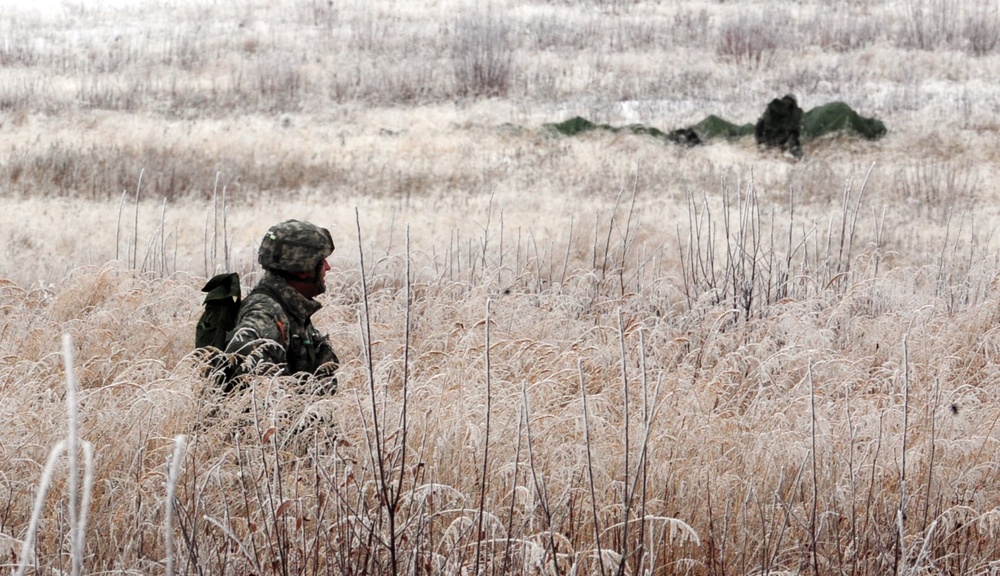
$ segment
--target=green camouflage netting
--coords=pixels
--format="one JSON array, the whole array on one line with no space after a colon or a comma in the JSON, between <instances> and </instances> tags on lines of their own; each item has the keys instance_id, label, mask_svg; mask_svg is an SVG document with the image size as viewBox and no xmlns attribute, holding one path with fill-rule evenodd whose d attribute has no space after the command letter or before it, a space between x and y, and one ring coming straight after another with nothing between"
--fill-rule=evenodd
<instances>
[{"instance_id":1,"label":"green camouflage netting","mask_svg":"<svg viewBox=\"0 0 1000 576\"><path fill-rule=\"evenodd\" d=\"M567 136L573 136L599 128L613 130L615 129L609 125L598 125L579 116L577 116L560 123L554 124L544 124L543 127Z\"/></svg>"},{"instance_id":2,"label":"green camouflage netting","mask_svg":"<svg viewBox=\"0 0 1000 576\"><path fill-rule=\"evenodd\" d=\"M709 115L701 121L688 128L683 128L666 133L656 128L635 124L622 127L617 127L606 124L596 124L579 116L571 118L561 123L545 124L544 128L564 135L571 136L595 130L605 130L613 132L627 131L636 134L645 134L670 142L692 145L715 139L733 140L754 135L755 123L736 124L714 115ZM884 123L876 119L862 117L844 102L833 102L811 109L803 115L802 137L803 141L838 132L852 133L870 140L878 139L888 133Z\"/></svg>"},{"instance_id":3,"label":"green camouflage netting","mask_svg":"<svg viewBox=\"0 0 1000 576\"><path fill-rule=\"evenodd\" d=\"M802 134L804 138L815 138L840 131L846 131L853 132L869 140L877 140L888 132L883 122L873 118L866 118L861 116L846 104L842 102L832 102L827 104L814 108L805 113L803 120L803 127Z\"/></svg>"},{"instance_id":4,"label":"green camouflage netting","mask_svg":"<svg viewBox=\"0 0 1000 576\"><path fill-rule=\"evenodd\" d=\"M667 134L654 127L649 127L639 124L633 124L622 127L615 127L608 124L596 124L582 117L577 116L560 123L552 124L545 124L544 127L564 135L571 136L598 129L614 132L627 131L636 134L643 134L666 140Z\"/></svg>"},{"instance_id":5,"label":"green camouflage netting","mask_svg":"<svg viewBox=\"0 0 1000 576\"><path fill-rule=\"evenodd\" d=\"M714 115L710 115L692 127L692 128L703 141L717 138L736 139L753 135L754 131L754 124L750 123L739 125L733 123Z\"/></svg>"}]
</instances>

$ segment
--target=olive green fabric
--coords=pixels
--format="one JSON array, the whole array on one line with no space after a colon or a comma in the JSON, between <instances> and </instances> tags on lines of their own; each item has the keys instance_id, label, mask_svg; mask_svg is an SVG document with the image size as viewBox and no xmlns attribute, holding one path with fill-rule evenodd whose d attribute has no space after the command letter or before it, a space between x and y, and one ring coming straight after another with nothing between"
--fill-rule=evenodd
<instances>
[{"instance_id":1,"label":"olive green fabric","mask_svg":"<svg viewBox=\"0 0 1000 576\"><path fill-rule=\"evenodd\" d=\"M843 102L832 102L812 109L805 113L802 120L802 133L804 138L815 138L836 132L845 131L854 133L868 140L876 140L887 134L887 129L884 123L876 119L863 117Z\"/></svg>"},{"instance_id":2,"label":"olive green fabric","mask_svg":"<svg viewBox=\"0 0 1000 576\"><path fill-rule=\"evenodd\" d=\"M723 138L731 140L753 135L754 131L754 125L750 123L738 125L723 119L715 115L710 115L692 127L703 141L719 138Z\"/></svg>"},{"instance_id":3,"label":"olive green fabric","mask_svg":"<svg viewBox=\"0 0 1000 576\"><path fill-rule=\"evenodd\" d=\"M647 135L666 142L691 146L703 143L697 131L690 128L679 129L666 133L659 129L636 123L621 127L617 127L607 124L597 124L581 117L577 116L560 123L544 124L543 128L552 132L568 136L572 136L595 130L603 130L616 133L624 131L634 134Z\"/></svg>"},{"instance_id":4,"label":"olive green fabric","mask_svg":"<svg viewBox=\"0 0 1000 576\"><path fill-rule=\"evenodd\" d=\"M210 279L201 290L207 294L204 300L204 309L196 328L196 348L202 348L212 347L223 351L226 347L228 334L235 326L241 303L241 295L240 278L237 273L218 274Z\"/></svg>"},{"instance_id":5,"label":"olive green fabric","mask_svg":"<svg viewBox=\"0 0 1000 576\"><path fill-rule=\"evenodd\" d=\"M545 129L561 135L572 136L596 130L604 130L614 132L627 131L631 133L649 135L666 142L693 145L717 139L735 140L755 135L757 123L738 124L714 115L709 115L699 122L688 127L665 132L657 128L636 124L618 127L607 124L598 124L578 116L559 123L551 123L543 125ZM857 135L870 140L879 139L887 133L887 128L880 120L863 117L845 103L836 101L812 109L804 113L795 104L790 115L777 121L801 122L800 138L804 141L839 132ZM780 99L775 99L769 105L783 101L790 96ZM766 120L767 110L758 121Z\"/></svg>"},{"instance_id":6,"label":"olive green fabric","mask_svg":"<svg viewBox=\"0 0 1000 576\"><path fill-rule=\"evenodd\" d=\"M667 139L667 134L660 130L654 127L650 127L639 124L632 124L622 127L617 127L607 124L596 124L579 116L577 116L560 123L548 124L543 125L544 128L554 131L567 136L572 136L587 132L594 130L604 130L614 132L626 131L636 134L649 135L661 139Z\"/></svg>"},{"instance_id":7,"label":"olive green fabric","mask_svg":"<svg viewBox=\"0 0 1000 576\"><path fill-rule=\"evenodd\" d=\"M600 128L613 129L607 124L600 126L580 116L576 116L560 123L543 124L543 128L554 131L566 136L573 136Z\"/></svg>"},{"instance_id":8,"label":"olive green fabric","mask_svg":"<svg viewBox=\"0 0 1000 576\"><path fill-rule=\"evenodd\" d=\"M857 135L870 140L876 140L886 135L887 129L884 123L877 119L863 117L845 103L836 101L810 109L801 115L801 137L804 141L839 132ZM736 139L755 134L755 124L746 124L738 125L714 115L710 115L692 127L704 141L720 138ZM793 123L797 121L794 113L784 118ZM765 120L767 112L759 120ZM784 119L777 119L779 124Z\"/></svg>"}]
</instances>

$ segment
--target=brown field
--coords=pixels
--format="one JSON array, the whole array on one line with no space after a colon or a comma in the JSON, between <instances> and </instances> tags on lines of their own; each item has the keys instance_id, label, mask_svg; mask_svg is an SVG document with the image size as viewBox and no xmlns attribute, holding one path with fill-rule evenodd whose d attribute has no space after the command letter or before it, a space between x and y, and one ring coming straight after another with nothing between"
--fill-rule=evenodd
<instances>
[{"instance_id":1,"label":"brown field","mask_svg":"<svg viewBox=\"0 0 1000 576\"><path fill-rule=\"evenodd\" d=\"M0 0L0 550L5 571L45 574L851 574L1000 574L1000 373L998 211L1000 140L1000 7L996 1L874 0L757 2L624 0L290 0L219 2L176 0L55 1L36 5ZM337 243L328 291L316 319L344 360L335 397L309 397L292 378L263 379L243 396L221 400L206 392L192 340L205 279L218 271L236 270L253 286L257 243L268 226L289 217L329 226ZM754 146L752 138L685 149L648 136L600 131L567 138L544 127L577 115L618 126L637 123L669 131L713 115L753 123L770 99L794 92L805 110L838 99L885 122L890 133L876 142L841 134L808 141L802 161Z\"/></svg>"}]
</instances>

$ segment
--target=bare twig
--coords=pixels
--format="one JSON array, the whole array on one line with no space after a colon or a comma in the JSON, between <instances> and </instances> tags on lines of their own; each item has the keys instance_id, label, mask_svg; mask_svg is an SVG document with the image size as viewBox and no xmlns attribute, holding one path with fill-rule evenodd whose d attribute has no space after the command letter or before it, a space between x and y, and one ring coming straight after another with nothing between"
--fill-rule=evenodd
<instances>
[{"instance_id":1,"label":"bare twig","mask_svg":"<svg viewBox=\"0 0 1000 576\"><path fill-rule=\"evenodd\" d=\"M813 569L815 574L819 574L819 563L817 547L818 543L817 533L818 525L818 473L816 431L815 383L812 371L812 360L808 364L807 371L810 389L810 423L811 445L812 475L812 489L812 510L810 528Z\"/></svg>"},{"instance_id":2,"label":"bare twig","mask_svg":"<svg viewBox=\"0 0 1000 576\"><path fill-rule=\"evenodd\" d=\"M895 573L900 574L905 573L906 562L905 541L905 525L906 515L905 511L907 495L906 490L906 458L908 433L909 368L907 334L903 335L903 420L901 466L900 475L900 496L897 514L897 547L895 557L896 562Z\"/></svg>"},{"instance_id":3,"label":"bare twig","mask_svg":"<svg viewBox=\"0 0 1000 576\"><path fill-rule=\"evenodd\" d=\"M144 172L144 168L141 169L136 188L135 199L134 221L133 234L133 248L131 260L131 268L135 270L137 262L138 227L139 202L141 186L141 184Z\"/></svg>"},{"instance_id":4,"label":"bare twig","mask_svg":"<svg viewBox=\"0 0 1000 576\"><path fill-rule=\"evenodd\" d=\"M490 369L490 351L491 343L490 339L491 315L491 300L487 299L487 306L485 326L485 332L486 394L485 434L483 459L480 482L479 505L477 515L477 536L474 574L478 574L481 560L481 546L483 539L483 522L486 488L488 480L489 449L492 406L492 395Z\"/></svg>"},{"instance_id":5,"label":"bare twig","mask_svg":"<svg viewBox=\"0 0 1000 576\"><path fill-rule=\"evenodd\" d=\"M127 189L123 189L121 196L120 201L116 226L115 255L115 261L119 260L120 231L124 203L127 191ZM126 246L126 253L128 253L128 246Z\"/></svg>"},{"instance_id":6,"label":"bare twig","mask_svg":"<svg viewBox=\"0 0 1000 576\"><path fill-rule=\"evenodd\" d=\"M597 511L596 494L594 478L592 451L592 446L590 436L590 421L586 389L584 379L582 364L582 360L578 360L578 369L580 389L584 415L584 421L585 443L587 459L587 467L590 490L592 516L594 535L600 572L603 576L605 572L603 558L603 549L600 537L600 525Z\"/></svg>"},{"instance_id":7,"label":"bare twig","mask_svg":"<svg viewBox=\"0 0 1000 576\"><path fill-rule=\"evenodd\" d=\"M165 545L166 559L165 572L166 576L172 576L174 570L173 531L174 497L177 481L180 475L181 461L185 448L186 436L179 435L174 438L174 447L173 456L167 472L167 486L165 504L165 518L164 522L165 532Z\"/></svg>"},{"instance_id":8,"label":"bare twig","mask_svg":"<svg viewBox=\"0 0 1000 576\"><path fill-rule=\"evenodd\" d=\"M543 476L538 473L535 463L535 459L530 422L531 414L529 407L527 392L527 382L522 382L522 397L524 409L525 426L530 470L545 522L548 535L546 542L548 550L547 551L550 556L555 574L562 574L558 562L558 547L555 540L552 514L548 499L547 486Z\"/></svg>"},{"instance_id":9,"label":"bare twig","mask_svg":"<svg viewBox=\"0 0 1000 576\"><path fill-rule=\"evenodd\" d=\"M383 451L384 445L384 434L379 421L372 349L369 297L364 261L359 211L355 208L364 309L364 332L367 368L367 374L372 412L375 456L375 465L378 472L378 487L380 504L386 508L389 522L389 537L388 541L392 575L397 574L398 564L397 557L395 527L395 512L390 505L395 499L392 495L392 488L385 468Z\"/></svg>"}]
</instances>

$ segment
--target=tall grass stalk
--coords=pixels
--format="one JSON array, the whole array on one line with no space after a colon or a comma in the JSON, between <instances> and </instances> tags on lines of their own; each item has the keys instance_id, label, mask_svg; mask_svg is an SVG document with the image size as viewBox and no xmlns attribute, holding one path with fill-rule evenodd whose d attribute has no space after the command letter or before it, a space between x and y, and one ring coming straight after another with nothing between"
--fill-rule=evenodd
<instances>
[{"instance_id":1,"label":"tall grass stalk","mask_svg":"<svg viewBox=\"0 0 1000 576\"><path fill-rule=\"evenodd\" d=\"M620 293L623 297L626 293L625 273L627 268L627 260L629 251L635 240L639 226L639 222L636 223L636 228L632 229L632 221L635 214L636 203L640 170L640 166L637 162L636 170L633 181L631 198L623 232L622 231L621 253L618 265L619 287ZM641 273L641 265L637 267L636 274Z\"/></svg>"},{"instance_id":2,"label":"tall grass stalk","mask_svg":"<svg viewBox=\"0 0 1000 576\"><path fill-rule=\"evenodd\" d=\"M211 271L209 251L210 242L209 229L209 225L211 213L210 211L205 211L205 220L203 230L203 241L202 245L204 273L205 277L207 278L212 276Z\"/></svg>"},{"instance_id":3,"label":"tall grass stalk","mask_svg":"<svg viewBox=\"0 0 1000 576\"><path fill-rule=\"evenodd\" d=\"M583 418L587 464L587 472L589 484L594 537L597 550L597 555L601 576L605 574L603 549L600 536L601 532L597 508L597 501L593 467L592 446L590 434L590 418L582 360L578 359L578 368L580 391L583 410Z\"/></svg>"},{"instance_id":4,"label":"tall grass stalk","mask_svg":"<svg viewBox=\"0 0 1000 576\"><path fill-rule=\"evenodd\" d=\"M857 477L854 460L857 443L857 431L854 424L851 406L851 388L849 384L845 384L845 418L848 431L848 453L847 460L849 484L850 502L849 520L850 524L849 545L856 555L859 547L859 534L857 500ZM857 563L852 563L851 574L857 574Z\"/></svg>"},{"instance_id":5,"label":"tall grass stalk","mask_svg":"<svg viewBox=\"0 0 1000 576\"><path fill-rule=\"evenodd\" d=\"M266 482L257 482L254 486L257 502L266 501L266 511L269 515L264 525L271 556L272 565L276 560L279 573L287 576L289 551L287 529L281 518L288 505L284 495L284 480L277 442L269 441L275 432L276 426L273 422L265 422L269 427L265 430L262 426L258 390L255 386L251 394L253 413L253 430L256 434L258 455L262 472L261 476ZM272 458L273 464L268 475L268 456ZM272 451L270 455L265 450L269 444ZM264 494L260 492L262 483Z\"/></svg>"},{"instance_id":6,"label":"tall grass stalk","mask_svg":"<svg viewBox=\"0 0 1000 576\"><path fill-rule=\"evenodd\" d=\"M491 312L492 299L487 299L485 326L485 370L486 392L485 423L485 432L483 458L480 480L480 489L477 516L477 532L474 574L479 574L481 555L481 547L483 540L483 521L489 472L489 455L491 424L492 404L491 359L491 342L490 338L492 321Z\"/></svg>"},{"instance_id":7,"label":"tall grass stalk","mask_svg":"<svg viewBox=\"0 0 1000 576\"><path fill-rule=\"evenodd\" d=\"M903 375L903 419L900 474L899 472L900 492L899 503L897 513L897 527L898 531L896 556L897 562L895 568L898 575L906 572L907 553L905 535L907 495L906 484L907 480L906 473L907 459L906 461L908 435L909 391L910 387L909 376L909 361L908 334L903 334Z\"/></svg>"},{"instance_id":8,"label":"tall grass stalk","mask_svg":"<svg viewBox=\"0 0 1000 576\"><path fill-rule=\"evenodd\" d=\"M220 174L217 171L213 191L212 198L213 212L213 223L211 245L211 253L212 273L216 272L217 260L217 256L219 217L219 196L218 191Z\"/></svg>"},{"instance_id":9,"label":"tall grass stalk","mask_svg":"<svg viewBox=\"0 0 1000 576\"><path fill-rule=\"evenodd\" d=\"M80 567L82 573L86 529L88 522L94 483L94 453L93 444L88 441L81 441L81 446L84 457L83 491L78 515L77 534L78 543L74 550L75 564Z\"/></svg>"},{"instance_id":10,"label":"tall grass stalk","mask_svg":"<svg viewBox=\"0 0 1000 576\"><path fill-rule=\"evenodd\" d=\"M72 575L78 575L82 566L82 551L78 554L77 550L81 548L81 534L77 520L78 509L77 504L77 491L78 471L77 467L78 449L78 433L79 425L76 380L73 363L72 344L72 337L68 334L64 334L62 339L63 357L66 374L67 388L66 398L68 421L68 457L69 465L68 474L69 496L69 511L71 542L71 547L73 552Z\"/></svg>"},{"instance_id":11,"label":"tall grass stalk","mask_svg":"<svg viewBox=\"0 0 1000 576\"><path fill-rule=\"evenodd\" d=\"M929 457L922 526L922 530L927 530L930 511L930 507L932 500L932 492L934 473L935 459L937 455L936 444L936 435L937 431L936 424L936 410L940 403L940 381L935 378L935 383L933 399L933 403L928 410L929 421Z\"/></svg>"},{"instance_id":12,"label":"tall grass stalk","mask_svg":"<svg viewBox=\"0 0 1000 576\"><path fill-rule=\"evenodd\" d=\"M222 228L223 242L223 250L224 270L231 270L230 250L228 232L228 219L229 207L227 201L227 187L223 186L222 196L223 214L223 224Z\"/></svg>"},{"instance_id":13,"label":"tall grass stalk","mask_svg":"<svg viewBox=\"0 0 1000 576\"><path fill-rule=\"evenodd\" d=\"M630 459L630 421L631 423L629 384L627 368L628 358L625 346L625 331L620 307L617 312L621 369L620 370L623 400L624 472L622 496L622 535L619 547L621 558L616 573L621 574L625 573L628 556L628 532L631 508L631 491L629 485Z\"/></svg>"},{"instance_id":14,"label":"tall grass stalk","mask_svg":"<svg viewBox=\"0 0 1000 576\"><path fill-rule=\"evenodd\" d=\"M76 576L82 572L85 540L84 539L93 485L93 448L91 443L79 440L79 423L76 380L72 349L72 337L68 334L64 334L62 340L63 355L67 386L66 401L68 424L67 438L61 441L51 450L43 472L30 522L22 546L20 560L16 574L20 575L24 573L28 563L33 556L32 551L46 496L59 456L66 450L68 463L69 513L71 553L71 573ZM82 499L78 488L79 474L78 457L81 450L84 456L84 466Z\"/></svg>"},{"instance_id":15,"label":"tall grass stalk","mask_svg":"<svg viewBox=\"0 0 1000 576\"><path fill-rule=\"evenodd\" d=\"M22 542L19 564L15 576L23 576L28 564L33 557L34 542L45 499L58 458L67 447L68 441L63 439L51 450L42 474L33 510L26 534Z\"/></svg>"},{"instance_id":16,"label":"tall grass stalk","mask_svg":"<svg viewBox=\"0 0 1000 576\"><path fill-rule=\"evenodd\" d=\"M398 572L398 566L396 543L396 511L392 505L396 501L385 464L384 456L385 442L385 433L380 422L374 369L371 330L369 291L364 260L364 253L359 211L355 207L355 216L359 254L359 261L363 300L363 333L368 385L372 417L372 428L374 452L371 456L378 475L376 479L380 512L377 516L381 522L382 512L386 513L388 522L387 539L386 543L390 557L390 572L395 576Z\"/></svg>"},{"instance_id":17,"label":"tall grass stalk","mask_svg":"<svg viewBox=\"0 0 1000 576\"><path fill-rule=\"evenodd\" d=\"M79 436L79 410L77 398L77 382L75 374L72 347L72 337L68 334L63 335L63 354L67 378L68 447L69 453L69 489L72 559L72 574L77 576L82 572L85 533L93 481L93 447L88 441L82 444L84 455L83 500L78 502L78 454L81 447Z\"/></svg>"},{"instance_id":18,"label":"tall grass stalk","mask_svg":"<svg viewBox=\"0 0 1000 576\"><path fill-rule=\"evenodd\" d=\"M811 555L813 570L817 575L819 573L818 540L817 536L819 508L818 504L819 496L818 464L817 459L815 387L812 368L812 363L810 359L807 369L807 376L809 384L810 402L810 432L811 446L810 450L812 469L812 505L810 525L811 547Z\"/></svg>"},{"instance_id":19,"label":"tall grass stalk","mask_svg":"<svg viewBox=\"0 0 1000 576\"><path fill-rule=\"evenodd\" d=\"M545 524L546 538L546 552L551 562L555 574L560 574L558 559L558 548L554 533L553 516L549 501L547 484L544 475L537 470L535 452L531 424L531 413L527 391L527 384L525 380L522 384L522 393L523 411L525 422L525 431L527 443L529 466L536 494Z\"/></svg>"},{"instance_id":20,"label":"tall grass stalk","mask_svg":"<svg viewBox=\"0 0 1000 576\"><path fill-rule=\"evenodd\" d=\"M181 463L186 448L186 435L177 435L174 440L174 449L167 475L167 486L165 504L165 518L164 522L165 538L165 572L166 576L172 576L174 572L173 520L174 514L174 500L177 483L180 475Z\"/></svg>"},{"instance_id":21,"label":"tall grass stalk","mask_svg":"<svg viewBox=\"0 0 1000 576\"><path fill-rule=\"evenodd\" d=\"M120 256L119 253L120 239L121 223L124 204L127 192L127 189L123 189L120 199L116 224L115 245L115 260L118 261ZM126 255L129 250L128 246L126 246Z\"/></svg>"},{"instance_id":22,"label":"tall grass stalk","mask_svg":"<svg viewBox=\"0 0 1000 576\"><path fill-rule=\"evenodd\" d=\"M648 459L649 444L656 412L662 378L658 379L656 387L650 396L646 358L646 352L645 331L640 328L638 332L639 338L639 345L640 373L643 402L642 408L643 418L643 435L639 458L638 469L634 477L630 493L634 495L637 490L637 485L641 480L642 488L639 516L642 520L639 525L639 546L637 564L641 569L643 556L645 552L645 535L646 531L648 474L649 470ZM655 554L651 559L651 564L655 564ZM650 565L650 571L654 570L656 565Z\"/></svg>"},{"instance_id":23,"label":"tall grass stalk","mask_svg":"<svg viewBox=\"0 0 1000 576\"><path fill-rule=\"evenodd\" d=\"M569 265L570 256L571 252L571 248L573 245L574 219L574 215L571 214L568 229L568 237L566 243L566 248L560 281L560 285L565 285L567 272Z\"/></svg>"},{"instance_id":24,"label":"tall grass stalk","mask_svg":"<svg viewBox=\"0 0 1000 576\"><path fill-rule=\"evenodd\" d=\"M481 243L481 253L479 258L481 267L481 277L485 277L488 268L487 261L488 248L490 240L490 228L492 221L494 206L494 199L495 195L492 192L487 206L486 223L483 229L483 237ZM501 256L502 254L502 239L501 241ZM502 215L501 217L501 228L502 226ZM502 238L502 227L501 229L501 240Z\"/></svg>"},{"instance_id":25,"label":"tall grass stalk","mask_svg":"<svg viewBox=\"0 0 1000 576\"><path fill-rule=\"evenodd\" d=\"M507 511L508 516L506 528L506 534L503 558L500 574L508 574L511 566L511 546L514 540L512 536L513 532L513 524L518 492L518 480L522 445L524 417L522 411L522 406L519 405L516 413L517 427L516 440L514 452L514 472L512 476L510 491L510 505Z\"/></svg>"},{"instance_id":26,"label":"tall grass stalk","mask_svg":"<svg viewBox=\"0 0 1000 576\"><path fill-rule=\"evenodd\" d=\"M136 186L134 201L134 205L133 240L133 244L131 258L131 269L136 269L137 261L138 230L139 214L139 203L142 180L144 173L144 167L140 172Z\"/></svg>"},{"instance_id":27,"label":"tall grass stalk","mask_svg":"<svg viewBox=\"0 0 1000 576\"><path fill-rule=\"evenodd\" d=\"M409 417L408 413L410 392L410 367L412 316L413 300L410 243L410 226L406 225L406 255L405 278L406 302L404 326L402 396L399 423L400 421L400 437L398 443L399 450L398 475L396 489L394 495L395 500L390 507L394 510L398 510L403 493L403 486L407 464L408 451Z\"/></svg>"},{"instance_id":28,"label":"tall grass stalk","mask_svg":"<svg viewBox=\"0 0 1000 576\"><path fill-rule=\"evenodd\" d=\"M857 221L861 206L869 180L877 162L872 162L859 188L857 197L854 203L853 208L849 210L851 220L846 242L846 254L844 254L844 233L841 234L841 255L838 263L838 267L842 262L845 271L849 271L850 265L852 258L852 250L857 229ZM845 224L848 210L847 203L845 200ZM850 186L848 185L847 201L849 199L849 194Z\"/></svg>"}]
</instances>

